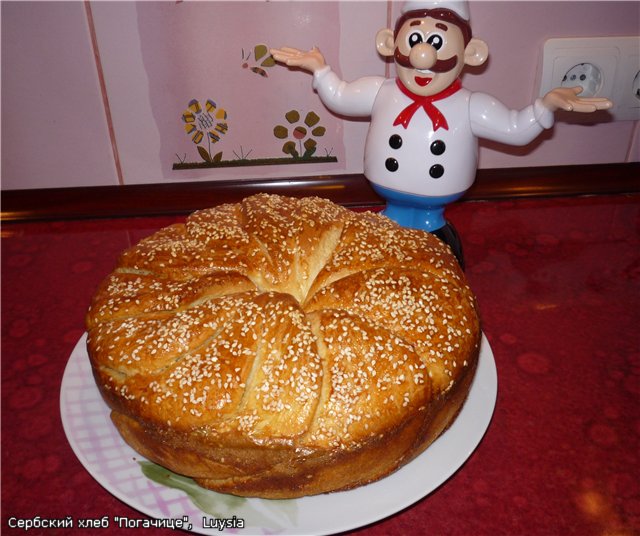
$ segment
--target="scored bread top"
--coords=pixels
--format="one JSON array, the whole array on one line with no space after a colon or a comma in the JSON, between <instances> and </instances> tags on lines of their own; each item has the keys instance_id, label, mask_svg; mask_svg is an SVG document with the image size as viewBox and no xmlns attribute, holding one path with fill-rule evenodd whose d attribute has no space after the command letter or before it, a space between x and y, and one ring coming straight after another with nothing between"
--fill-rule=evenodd
<instances>
[{"instance_id":1,"label":"scored bread top","mask_svg":"<svg viewBox=\"0 0 640 536\"><path fill-rule=\"evenodd\" d=\"M97 381L111 408L150 425L190 433L197 429L211 444L289 446L302 449L347 448L400 426L404 415L426 409L431 400L450 389L477 349L480 331L474 298L460 269L447 247L429 233L400 227L383 216L370 213L355 213L320 198L297 199L261 194L238 203L196 212L183 223L164 228L123 253L114 272L99 286L87 316L88 348Z\"/></svg>"}]
</instances>

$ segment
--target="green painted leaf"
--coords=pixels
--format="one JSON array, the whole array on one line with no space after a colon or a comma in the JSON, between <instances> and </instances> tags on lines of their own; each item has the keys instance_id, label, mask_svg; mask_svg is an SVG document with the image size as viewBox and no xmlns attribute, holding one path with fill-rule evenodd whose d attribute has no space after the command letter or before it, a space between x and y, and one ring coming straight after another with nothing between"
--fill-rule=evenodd
<instances>
[{"instance_id":1,"label":"green painted leaf","mask_svg":"<svg viewBox=\"0 0 640 536\"><path fill-rule=\"evenodd\" d=\"M325 127L319 126L312 130L312 135L319 137L321 137L325 134L326 130Z\"/></svg>"},{"instance_id":2,"label":"green painted leaf","mask_svg":"<svg viewBox=\"0 0 640 536\"><path fill-rule=\"evenodd\" d=\"M274 129L274 136L279 139L286 139L288 136L288 129L285 127L281 125L277 125Z\"/></svg>"},{"instance_id":3,"label":"green painted leaf","mask_svg":"<svg viewBox=\"0 0 640 536\"><path fill-rule=\"evenodd\" d=\"M154 463L146 461L139 461L143 474L148 478L162 485L184 491L196 506L203 511L216 517L222 517L229 511L237 510L242 504L246 502L245 498L229 495L218 494L205 489L201 487L193 480L187 477L174 473L169 470Z\"/></svg>"},{"instance_id":4,"label":"green painted leaf","mask_svg":"<svg viewBox=\"0 0 640 536\"><path fill-rule=\"evenodd\" d=\"M223 151L219 152L213 157L213 162L215 162L217 163L222 161Z\"/></svg>"},{"instance_id":5,"label":"green painted leaf","mask_svg":"<svg viewBox=\"0 0 640 536\"><path fill-rule=\"evenodd\" d=\"M197 148L200 155L206 162L212 162L211 156L207 150L201 146L198 146Z\"/></svg>"},{"instance_id":6,"label":"green painted leaf","mask_svg":"<svg viewBox=\"0 0 640 536\"><path fill-rule=\"evenodd\" d=\"M295 110L291 110L285 114L285 117L290 124L292 124L300 120L300 116L299 112Z\"/></svg>"},{"instance_id":7,"label":"green painted leaf","mask_svg":"<svg viewBox=\"0 0 640 536\"><path fill-rule=\"evenodd\" d=\"M149 461L138 461L143 474L151 480L162 485L185 492L195 506L205 513L217 518L230 518L234 515L244 518L248 522L258 526L278 530L289 524L295 524L297 520L297 505L295 500L250 500L246 498L215 492L201 487L192 479L175 473L159 465ZM267 516L252 506L252 502L257 502L271 514ZM274 522L274 517L282 521L279 523Z\"/></svg>"},{"instance_id":8,"label":"green painted leaf","mask_svg":"<svg viewBox=\"0 0 640 536\"><path fill-rule=\"evenodd\" d=\"M304 123L309 127L312 127L317 124L320 120L320 118L315 112L311 111L306 115Z\"/></svg>"}]
</instances>

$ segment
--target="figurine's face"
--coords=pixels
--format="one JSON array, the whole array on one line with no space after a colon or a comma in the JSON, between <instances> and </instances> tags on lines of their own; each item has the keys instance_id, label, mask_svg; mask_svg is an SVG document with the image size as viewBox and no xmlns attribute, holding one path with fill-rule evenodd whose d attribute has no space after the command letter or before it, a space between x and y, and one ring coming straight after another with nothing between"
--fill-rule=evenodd
<instances>
[{"instance_id":1,"label":"figurine's face","mask_svg":"<svg viewBox=\"0 0 640 536\"><path fill-rule=\"evenodd\" d=\"M456 80L465 64L464 57L465 48L462 32L459 27L454 24L429 17L423 18L410 19L404 23L396 37L394 54L398 77L406 88L416 94L424 96L435 94L445 89Z\"/></svg>"},{"instance_id":2,"label":"figurine's face","mask_svg":"<svg viewBox=\"0 0 640 536\"><path fill-rule=\"evenodd\" d=\"M465 40L462 29L455 23L428 16L407 18L395 35L391 29L380 30L376 38L378 52L384 56L394 57L396 64L398 78L406 88L417 95L428 96L436 94L450 86L459 76L465 65L481 65L488 57L488 46L482 41L472 37L465 47Z\"/></svg>"}]
</instances>

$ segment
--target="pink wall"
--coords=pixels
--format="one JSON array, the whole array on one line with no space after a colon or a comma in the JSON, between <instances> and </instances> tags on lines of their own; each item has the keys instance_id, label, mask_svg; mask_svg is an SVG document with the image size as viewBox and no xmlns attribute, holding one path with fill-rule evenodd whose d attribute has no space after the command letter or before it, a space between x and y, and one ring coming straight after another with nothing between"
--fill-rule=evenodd
<instances>
[{"instance_id":1,"label":"pink wall","mask_svg":"<svg viewBox=\"0 0 640 536\"><path fill-rule=\"evenodd\" d=\"M246 55L258 44L320 47L333 68L347 80L370 74L394 73L376 53L373 40L377 30L396 18L401 3L374 2L182 2L2 2L2 189L149 183L192 180L217 180L361 172L366 122L345 120L328 113L311 89L311 76L279 67L262 67L264 76L249 69L262 63ZM491 93L513 108L523 108L537 96L543 42L550 37L622 35L637 35L640 9L637 2L471 2L473 32L489 44L490 62L481 71L464 75L466 87ZM560 122L530 146L517 149L485 143L481 144L480 167L488 168L639 161L638 122L620 121L594 124ZM317 143L315 157L328 154L338 161L261 165L196 169L172 169L175 162L203 162L198 146L231 161L250 153L248 159L289 158L281 151L284 141L274 136L274 126L284 125L292 136L293 127L303 126ZM208 98L226 110L228 130L214 146L194 143L185 131L182 116L192 98L204 105ZM312 136L303 119L310 110L318 115L325 134ZM286 122L285 112L296 109L302 116L295 126Z\"/></svg>"},{"instance_id":2,"label":"pink wall","mask_svg":"<svg viewBox=\"0 0 640 536\"><path fill-rule=\"evenodd\" d=\"M2 189L111 184L116 183L116 173L102 97L91 46L85 11L82 2L39 3L29 2L3 2L1 6L2 98Z\"/></svg>"}]
</instances>

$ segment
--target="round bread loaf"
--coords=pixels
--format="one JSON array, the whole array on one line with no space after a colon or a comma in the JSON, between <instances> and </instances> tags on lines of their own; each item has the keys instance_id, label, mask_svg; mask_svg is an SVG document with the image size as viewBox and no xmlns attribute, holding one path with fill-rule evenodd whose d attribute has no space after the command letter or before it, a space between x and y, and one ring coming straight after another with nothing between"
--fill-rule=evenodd
<instances>
[{"instance_id":1,"label":"round bread loaf","mask_svg":"<svg viewBox=\"0 0 640 536\"><path fill-rule=\"evenodd\" d=\"M352 212L320 198L297 199L263 194L195 213L184 222L162 229L123 253L114 272L99 287L87 315L88 351L97 384L112 411L112 419L126 442L145 457L214 490L244 496L289 498L357 487L383 477L416 457L453 422L467 396L478 360L480 329L474 298L457 263L447 247L429 233L401 227L381 215Z\"/></svg>"}]
</instances>

